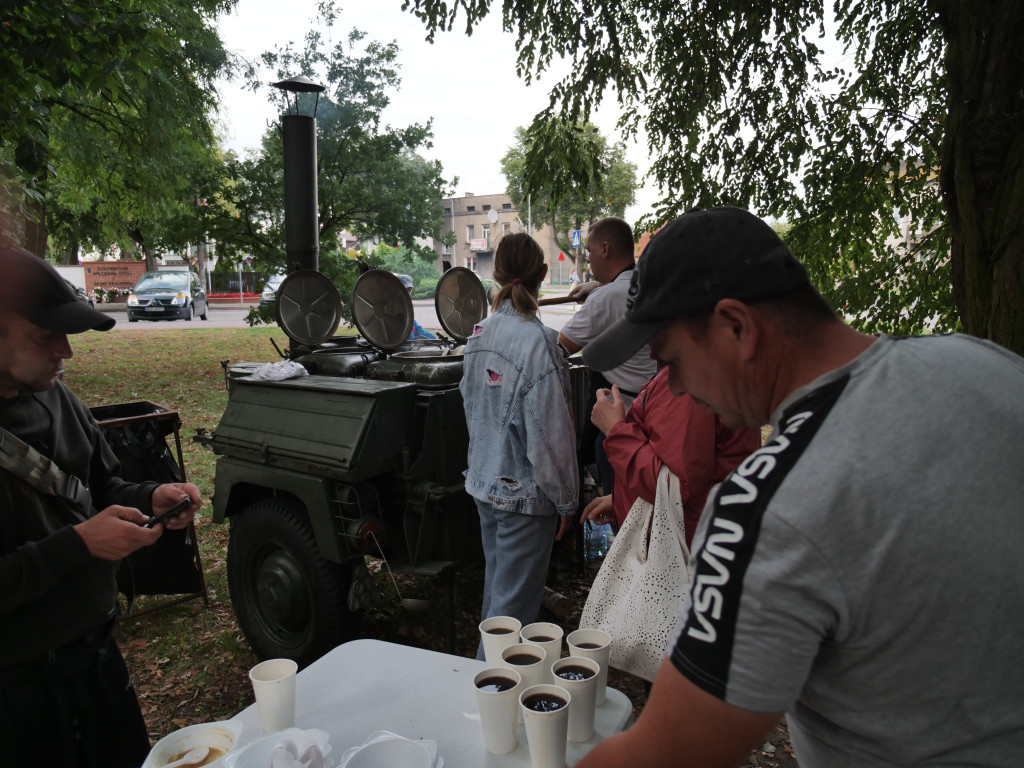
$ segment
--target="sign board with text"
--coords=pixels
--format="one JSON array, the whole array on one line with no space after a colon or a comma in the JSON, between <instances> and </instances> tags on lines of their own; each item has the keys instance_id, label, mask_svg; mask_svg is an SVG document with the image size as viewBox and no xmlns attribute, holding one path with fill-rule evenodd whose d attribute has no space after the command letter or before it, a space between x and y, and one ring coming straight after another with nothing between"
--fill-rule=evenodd
<instances>
[{"instance_id":1,"label":"sign board with text","mask_svg":"<svg viewBox=\"0 0 1024 768\"><path fill-rule=\"evenodd\" d=\"M107 290L116 288L129 290L134 287L140 277L146 270L146 261L98 261L96 262L82 262L85 275L85 290L90 292L97 287Z\"/></svg>"}]
</instances>

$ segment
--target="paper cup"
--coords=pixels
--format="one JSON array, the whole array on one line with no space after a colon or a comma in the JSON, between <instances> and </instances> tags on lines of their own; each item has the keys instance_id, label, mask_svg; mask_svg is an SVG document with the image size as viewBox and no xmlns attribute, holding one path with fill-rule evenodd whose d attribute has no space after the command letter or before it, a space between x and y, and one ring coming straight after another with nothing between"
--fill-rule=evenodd
<instances>
[{"instance_id":1,"label":"paper cup","mask_svg":"<svg viewBox=\"0 0 1024 768\"><path fill-rule=\"evenodd\" d=\"M594 629L578 629L567 636L570 657L575 656L593 659L601 666L597 685L596 706L602 706L606 699L607 678L611 641L610 635L602 630Z\"/></svg>"},{"instance_id":2,"label":"paper cup","mask_svg":"<svg viewBox=\"0 0 1024 768\"><path fill-rule=\"evenodd\" d=\"M251 669L249 675L253 688L263 731L267 734L295 726L295 685L297 666L295 661L288 659L273 659L262 662Z\"/></svg>"},{"instance_id":3,"label":"paper cup","mask_svg":"<svg viewBox=\"0 0 1024 768\"><path fill-rule=\"evenodd\" d=\"M520 709L523 714L531 761L533 768L565 768L566 760L568 724L571 705L571 694L559 686L544 684L528 687L520 693ZM560 702L561 706L552 711L537 711L531 707L539 700L550 702Z\"/></svg>"},{"instance_id":4,"label":"paper cup","mask_svg":"<svg viewBox=\"0 0 1024 768\"><path fill-rule=\"evenodd\" d=\"M572 702L569 713L568 740L572 742L586 742L593 736L595 720L597 684L600 671L600 665L591 659L577 656L558 659L552 667L555 683L569 692ZM584 679L569 679L583 675ZM569 678L560 677L564 672Z\"/></svg>"},{"instance_id":5,"label":"paper cup","mask_svg":"<svg viewBox=\"0 0 1024 768\"><path fill-rule=\"evenodd\" d=\"M543 683L547 672L546 661L546 652L542 647L534 644L518 643L505 648L501 653L501 665L516 671L521 675L521 690L531 686ZM531 659L524 662L525 656ZM519 717L523 723L521 711ZM518 660L508 661L513 658Z\"/></svg>"},{"instance_id":6,"label":"paper cup","mask_svg":"<svg viewBox=\"0 0 1024 768\"><path fill-rule=\"evenodd\" d=\"M555 624L547 622L536 622L521 628L520 637L522 642L539 645L545 649L547 655L546 662L546 670L544 683L554 684L551 672L551 667L561 656L563 633L562 628Z\"/></svg>"},{"instance_id":7,"label":"paper cup","mask_svg":"<svg viewBox=\"0 0 1024 768\"><path fill-rule=\"evenodd\" d=\"M485 656L486 663L491 666L497 666L501 664L501 652L509 646L518 642L521 622L513 617L507 616L497 616L486 619L479 624L480 634Z\"/></svg>"},{"instance_id":8,"label":"paper cup","mask_svg":"<svg viewBox=\"0 0 1024 768\"><path fill-rule=\"evenodd\" d=\"M519 692L521 688L521 676L516 670L505 667L491 667L480 672L474 678L474 682L485 746L488 752L498 755L507 754L517 747L518 724Z\"/></svg>"}]
</instances>

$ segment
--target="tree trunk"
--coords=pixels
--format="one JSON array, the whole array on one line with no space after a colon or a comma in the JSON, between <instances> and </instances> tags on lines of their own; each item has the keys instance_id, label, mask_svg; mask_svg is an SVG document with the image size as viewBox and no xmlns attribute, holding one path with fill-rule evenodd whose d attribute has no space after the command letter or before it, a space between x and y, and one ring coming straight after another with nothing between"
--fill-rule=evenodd
<instances>
[{"instance_id":1,"label":"tree trunk","mask_svg":"<svg viewBox=\"0 0 1024 768\"><path fill-rule=\"evenodd\" d=\"M27 211L24 215L24 249L42 258L46 256L48 234L46 225L45 204L36 199L30 199L26 198L23 204Z\"/></svg>"},{"instance_id":2,"label":"tree trunk","mask_svg":"<svg viewBox=\"0 0 1024 768\"><path fill-rule=\"evenodd\" d=\"M971 4L957 0L939 0L940 16L946 42L949 109L943 145L940 181L952 237L951 264L954 299L966 333L991 340L1024 355L1024 98L1024 75L1019 46L1024 34L1024 4L1019 0L980 0Z\"/></svg>"},{"instance_id":3,"label":"tree trunk","mask_svg":"<svg viewBox=\"0 0 1024 768\"><path fill-rule=\"evenodd\" d=\"M74 242L67 250L64 256L63 263L67 265L78 265L81 246L80 242Z\"/></svg>"}]
</instances>

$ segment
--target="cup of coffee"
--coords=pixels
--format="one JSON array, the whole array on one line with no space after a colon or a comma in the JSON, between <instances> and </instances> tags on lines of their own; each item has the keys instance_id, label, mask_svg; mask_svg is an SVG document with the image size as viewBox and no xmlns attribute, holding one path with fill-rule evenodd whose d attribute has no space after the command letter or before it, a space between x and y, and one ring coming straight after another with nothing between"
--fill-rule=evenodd
<instances>
[{"instance_id":1,"label":"cup of coffee","mask_svg":"<svg viewBox=\"0 0 1024 768\"><path fill-rule=\"evenodd\" d=\"M568 740L574 742L586 742L593 736L595 721L597 685L600 669L598 663L588 658L571 656L556 660L552 667L555 684L569 692L572 702L569 714Z\"/></svg>"},{"instance_id":2,"label":"cup of coffee","mask_svg":"<svg viewBox=\"0 0 1024 768\"><path fill-rule=\"evenodd\" d=\"M513 617L507 616L496 616L484 620L480 623L479 628L486 663L491 666L501 665L501 652L508 646L519 642L519 634L521 627L521 622Z\"/></svg>"},{"instance_id":3,"label":"cup of coffee","mask_svg":"<svg viewBox=\"0 0 1024 768\"><path fill-rule=\"evenodd\" d=\"M541 646L524 643L518 643L507 647L501 653L501 664L518 672L521 677L521 690L544 682L546 671L546 652ZM520 723L522 718L520 711Z\"/></svg>"},{"instance_id":4,"label":"cup of coffee","mask_svg":"<svg viewBox=\"0 0 1024 768\"><path fill-rule=\"evenodd\" d=\"M519 696L521 677L516 670L504 667L492 667L482 671L475 676L474 682L485 746L488 752L498 755L507 754L517 747Z\"/></svg>"},{"instance_id":5,"label":"cup of coffee","mask_svg":"<svg viewBox=\"0 0 1024 768\"><path fill-rule=\"evenodd\" d=\"M606 699L608 665L611 647L611 638L608 633L598 629L584 628L570 633L567 637L567 641L570 657L575 656L589 658L597 662L600 666L599 678L597 683L596 706L602 706Z\"/></svg>"},{"instance_id":6,"label":"cup of coffee","mask_svg":"<svg viewBox=\"0 0 1024 768\"><path fill-rule=\"evenodd\" d=\"M536 622L523 627L520 632L521 642L538 645L544 648L547 654L545 678L543 682L548 683L554 683L551 674L551 665L561 657L562 640L564 635L562 628L555 624L547 622Z\"/></svg>"},{"instance_id":7,"label":"cup of coffee","mask_svg":"<svg viewBox=\"0 0 1024 768\"><path fill-rule=\"evenodd\" d=\"M533 768L564 768L566 763L567 738L571 699L571 694L559 686L547 684L542 684L525 688L519 695L520 709L524 718L528 745Z\"/></svg>"},{"instance_id":8,"label":"cup of coffee","mask_svg":"<svg viewBox=\"0 0 1024 768\"><path fill-rule=\"evenodd\" d=\"M267 734L295 726L295 687L297 668L296 662L290 659L271 659L258 664L250 670L249 675L252 684L263 731Z\"/></svg>"}]
</instances>

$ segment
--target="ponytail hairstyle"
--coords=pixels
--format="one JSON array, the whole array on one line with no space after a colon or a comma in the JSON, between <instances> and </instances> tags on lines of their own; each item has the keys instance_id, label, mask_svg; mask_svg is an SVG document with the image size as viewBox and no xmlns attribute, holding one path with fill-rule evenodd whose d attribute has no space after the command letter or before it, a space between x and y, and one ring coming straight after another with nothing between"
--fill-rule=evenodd
<instances>
[{"instance_id":1,"label":"ponytail hairstyle","mask_svg":"<svg viewBox=\"0 0 1024 768\"><path fill-rule=\"evenodd\" d=\"M537 311L540 284L547 272L547 267L542 249L531 236L525 233L511 233L505 235L499 240L495 254L493 278L502 286L492 304L492 311L497 310L506 299L510 299L516 310L523 314L531 314Z\"/></svg>"}]
</instances>

